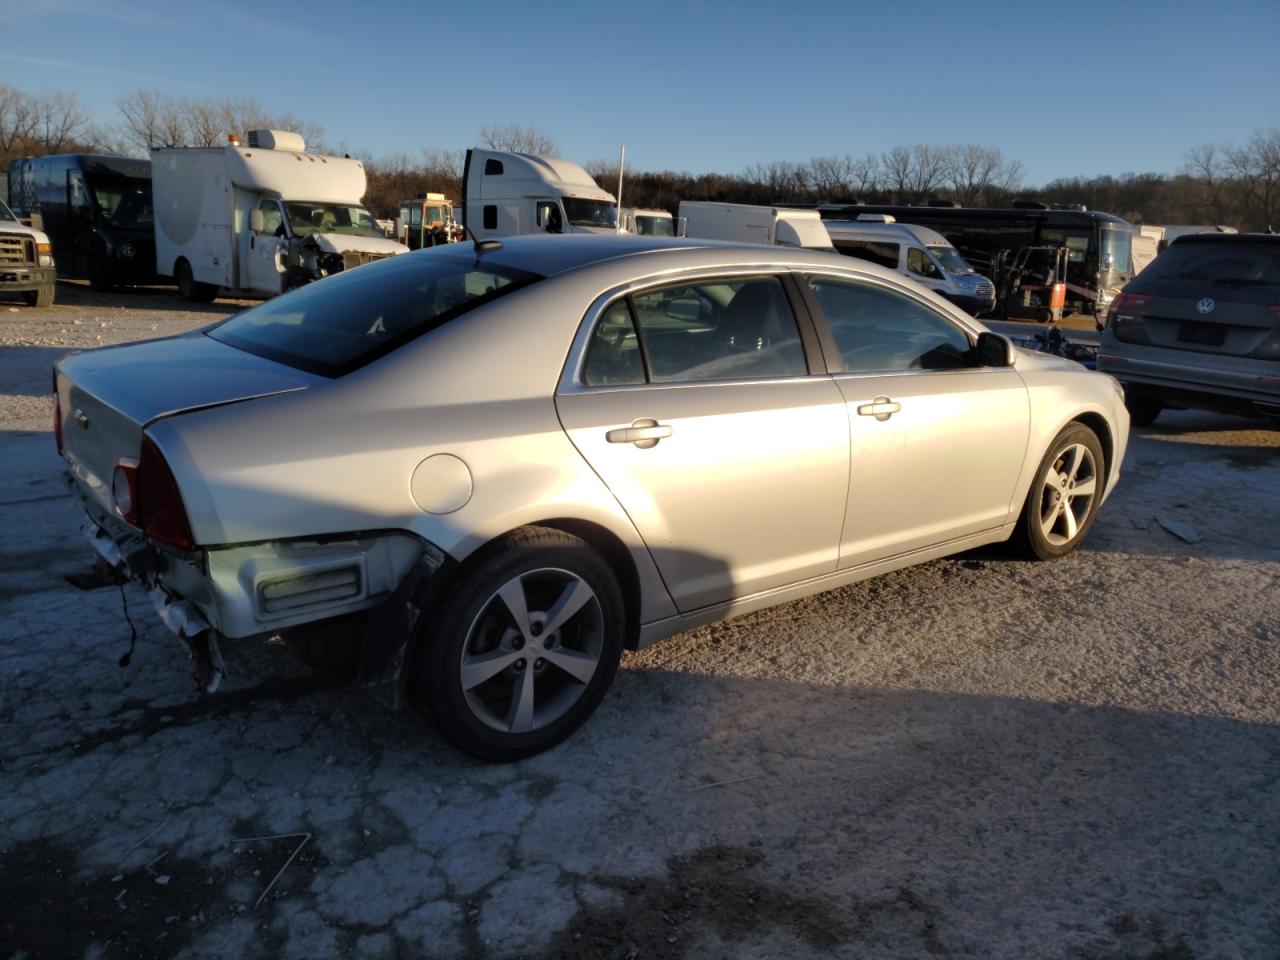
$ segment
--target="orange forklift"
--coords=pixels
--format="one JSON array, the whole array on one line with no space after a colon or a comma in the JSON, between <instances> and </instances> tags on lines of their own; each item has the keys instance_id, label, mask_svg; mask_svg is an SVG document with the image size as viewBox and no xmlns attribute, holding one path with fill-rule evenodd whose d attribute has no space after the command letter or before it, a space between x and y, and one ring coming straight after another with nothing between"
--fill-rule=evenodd
<instances>
[{"instance_id":1,"label":"orange forklift","mask_svg":"<svg viewBox=\"0 0 1280 960\"><path fill-rule=\"evenodd\" d=\"M454 220L452 203L442 193L426 193L401 203L397 226L398 239L412 250L448 243L458 242L463 236L462 226Z\"/></svg>"}]
</instances>

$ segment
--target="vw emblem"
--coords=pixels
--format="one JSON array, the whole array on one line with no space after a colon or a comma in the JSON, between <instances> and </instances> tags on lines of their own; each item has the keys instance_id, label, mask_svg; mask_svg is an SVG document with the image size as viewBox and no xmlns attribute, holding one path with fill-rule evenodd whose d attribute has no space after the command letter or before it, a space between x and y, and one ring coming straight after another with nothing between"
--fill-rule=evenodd
<instances>
[{"instance_id":1,"label":"vw emblem","mask_svg":"<svg viewBox=\"0 0 1280 960\"><path fill-rule=\"evenodd\" d=\"M1207 297L1202 299L1197 303L1196 308L1200 314L1207 314L1211 312L1215 309L1215 301L1212 299Z\"/></svg>"}]
</instances>

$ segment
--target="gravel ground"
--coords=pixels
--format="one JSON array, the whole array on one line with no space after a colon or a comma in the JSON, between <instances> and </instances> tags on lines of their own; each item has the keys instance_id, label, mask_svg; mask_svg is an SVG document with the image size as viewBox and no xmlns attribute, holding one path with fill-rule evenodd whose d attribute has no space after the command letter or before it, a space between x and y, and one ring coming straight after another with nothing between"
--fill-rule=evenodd
<instances>
[{"instance_id":1,"label":"gravel ground","mask_svg":"<svg viewBox=\"0 0 1280 960\"><path fill-rule=\"evenodd\" d=\"M1280 957L1280 432L1252 421L1177 412L1135 435L1119 486L1080 552L1054 564L1027 564L992 549L933 563L694 632L625 658L613 691L585 730L557 750L512 766L483 766L453 753L416 714L390 714L331 674L307 670L279 645L233 650L232 675L213 699L195 694L184 655L133 587L123 591L140 631L132 666L116 666L129 638L116 589L78 590L64 579L90 565L49 437L48 366L63 351L189 330L238 308L224 301L193 313L166 291L105 297L62 283L55 309L0 311L0 491L5 533L0 554L0 957L385 957L672 958L965 957L1178 960ZM1159 521L1178 523L1194 544L1168 533Z\"/></svg>"}]
</instances>

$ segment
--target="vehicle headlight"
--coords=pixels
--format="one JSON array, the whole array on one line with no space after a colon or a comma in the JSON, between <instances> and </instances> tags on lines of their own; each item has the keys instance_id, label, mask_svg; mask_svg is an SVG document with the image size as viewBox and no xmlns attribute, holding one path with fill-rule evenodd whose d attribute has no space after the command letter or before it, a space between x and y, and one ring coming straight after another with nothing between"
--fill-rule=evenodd
<instances>
[{"instance_id":1,"label":"vehicle headlight","mask_svg":"<svg viewBox=\"0 0 1280 960\"><path fill-rule=\"evenodd\" d=\"M49 267L53 266L53 262L51 246L49 243L37 243L37 261L39 266L44 267Z\"/></svg>"}]
</instances>

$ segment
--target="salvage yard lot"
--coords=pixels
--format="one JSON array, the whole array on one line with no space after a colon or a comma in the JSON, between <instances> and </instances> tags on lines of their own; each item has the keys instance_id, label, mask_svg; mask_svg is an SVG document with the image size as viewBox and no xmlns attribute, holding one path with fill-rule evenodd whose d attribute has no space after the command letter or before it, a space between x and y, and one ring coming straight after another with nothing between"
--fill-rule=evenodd
<instances>
[{"instance_id":1,"label":"salvage yard lot","mask_svg":"<svg viewBox=\"0 0 1280 960\"><path fill-rule=\"evenodd\" d=\"M89 569L91 556L53 451L47 395L50 364L66 351L187 331L239 309L225 300L194 312L166 289L103 296L64 282L52 310L0 307L0 867L0 957L308 957L866 957L1261 958L1280 956L1280 431L1257 422L1191 412L1163 414L1156 428L1136 432L1117 488L1081 551L1053 564L1032 564L989 550L935 562L684 635L625 659L613 689L593 721L561 748L512 766L484 766L451 751L415 713L391 714L332 674L307 670L285 646L263 644L226 650L232 673L214 698L197 696L184 653L133 586L123 592L140 634L131 666L116 666L130 636L116 588L79 591L64 578Z\"/></svg>"}]
</instances>

